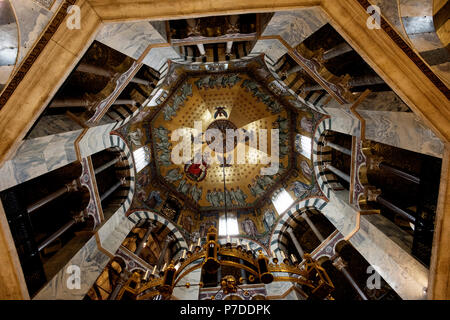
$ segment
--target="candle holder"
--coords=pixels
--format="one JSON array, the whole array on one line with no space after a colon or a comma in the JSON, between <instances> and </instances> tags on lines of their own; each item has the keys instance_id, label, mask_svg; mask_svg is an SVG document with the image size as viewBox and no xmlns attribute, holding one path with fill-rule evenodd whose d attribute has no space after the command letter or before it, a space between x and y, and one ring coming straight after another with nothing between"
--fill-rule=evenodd
<instances>
[{"instance_id":1,"label":"candle holder","mask_svg":"<svg viewBox=\"0 0 450 320\"><path fill-rule=\"evenodd\" d=\"M142 279L142 282L146 283L147 281L148 283L149 277L149 272L147 269Z\"/></svg>"},{"instance_id":2,"label":"candle holder","mask_svg":"<svg viewBox=\"0 0 450 320\"><path fill-rule=\"evenodd\" d=\"M250 246L249 243L247 243L245 253L246 251L247 255L254 257L253 251L252 251Z\"/></svg>"},{"instance_id":3,"label":"candle holder","mask_svg":"<svg viewBox=\"0 0 450 320\"><path fill-rule=\"evenodd\" d=\"M278 264L279 261L277 256L275 252L275 251L270 252L272 253L272 261L274 264Z\"/></svg>"},{"instance_id":4,"label":"candle holder","mask_svg":"<svg viewBox=\"0 0 450 320\"><path fill-rule=\"evenodd\" d=\"M201 244L201 239L199 236L198 241L195 247L195 251L193 252L198 252L202 249Z\"/></svg>"},{"instance_id":5,"label":"candle holder","mask_svg":"<svg viewBox=\"0 0 450 320\"><path fill-rule=\"evenodd\" d=\"M291 254L291 261L293 265L297 267L299 265L299 261L297 259L294 254Z\"/></svg>"},{"instance_id":6,"label":"candle holder","mask_svg":"<svg viewBox=\"0 0 450 320\"><path fill-rule=\"evenodd\" d=\"M280 251L280 253L283 263L287 265L290 265L290 261L287 257L285 253L282 251Z\"/></svg>"},{"instance_id":7,"label":"candle holder","mask_svg":"<svg viewBox=\"0 0 450 320\"><path fill-rule=\"evenodd\" d=\"M161 278L164 274L165 270L167 266L167 264L166 262L159 272L159 276L160 274Z\"/></svg>"},{"instance_id":8,"label":"candle holder","mask_svg":"<svg viewBox=\"0 0 450 320\"><path fill-rule=\"evenodd\" d=\"M179 259L180 264L184 262L186 259L187 254L186 249L183 249L182 255Z\"/></svg>"},{"instance_id":9,"label":"candle holder","mask_svg":"<svg viewBox=\"0 0 450 320\"><path fill-rule=\"evenodd\" d=\"M237 243L236 247L238 250L242 250L243 247L242 246L239 239L237 239Z\"/></svg>"}]
</instances>

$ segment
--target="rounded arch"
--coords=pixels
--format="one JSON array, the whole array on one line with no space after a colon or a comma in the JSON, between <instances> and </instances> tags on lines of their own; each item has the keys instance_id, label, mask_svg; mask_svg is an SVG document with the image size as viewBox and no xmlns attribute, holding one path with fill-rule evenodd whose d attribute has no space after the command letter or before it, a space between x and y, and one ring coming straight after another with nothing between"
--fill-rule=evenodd
<instances>
[{"instance_id":1,"label":"rounded arch","mask_svg":"<svg viewBox=\"0 0 450 320\"><path fill-rule=\"evenodd\" d=\"M167 60L160 69L159 79L156 85L153 89L151 93L144 103L141 105L124 119L115 123L113 130L121 127L128 123L131 119L137 117L139 113L142 113L144 108L149 105L156 104L156 105L161 104L155 102L161 94L161 89L167 78L168 71L170 66L170 60Z\"/></svg>"},{"instance_id":2,"label":"rounded arch","mask_svg":"<svg viewBox=\"0 0 450 320\"><path fill-rule=\"evenodd\" d=\"M130 272L132 273L136 272L142 275L146 273L145 272L148 270L138 265L136 266L134 266L130 268Z\"/></svg>"},{"instance_id":3,"label":"rounded arch","mask_svg":"<svg viewBox=\"0 0 450 320\"><path fill-rule=\"evenodd\" d=\"M184 249L188 249L187 243L183 235L177 226L176 226L166 218L155 212L144 210L135 210L127 214L127 218L135 225L139 223L143 219L159 222L164 225L170 230L169 234L173 235L177 242L177 249L175 255Z\"/></svg>"},{"instance_id":4,"label":"rounded arch","mask_svg":"<svg viewBox=\"0 0 450 320\"><path fill-rule=\"evenodd\" d=\"M115 132L112 132L110 136L110 142L112 147L115 147L121 151L122 151L122 160L128 164L128 169L129 175L126 179L126 184L128 187L128 191L125 199L120 207L116 212L119 211L126 213L130 207L134 195L135 187L135 174L136 176L135 163L131 151L126 141L122 136Z\"/></svg>"},{"instance_id":5,"label":"rounded arch","mask_svg":"<svg viewBox=\"0 0 450 320\"><path fill-rule=\"evenodd\" d=\"M398 8L400 18L399 21L400 27L410 44L429 65L433 72L437 74L443 81L449 84L448 77L445 70L448 62L448 51L447 47L448 39L447 31L448 25L447 18L448 20L448 2L445 0L411 0L407 1L399 1ZM421 23L426 25L426 28L414 28L415 25ZM430 54L431 50L434 54Z\"/></svg>"},{"instance_id":6,"label":"rounded arch","mask_svg":"<svg viewBox=\"0 0 450 320\"><path fill-rule=\"evenodd\" d=\"M121 271L128 268L126 261L122 258L117 256L114 256L111 261L110 260L109 266L112 266L114 262L115 263L116 263L120 266L121 270Z\"/></svg>"},{"instance_id":7,"label":"rounded arch","mask_svg":"<svg viewBox=\"0 0 450 320\"><path fill-rule=\"evenodd\" d=\"M322 114L329 114L323 107L329 102L329 93L324 94L321 92L314 92L311 97L304 99L288 86L283 78L279 68L283 63L287 57L288 53L284 53L277 61L273 61L271 57L265 52L259 52L254 54L263 54L263 59L267 67L274 79L270 85L273 88L277 88L282 91L288 92L296 99L290 100L297 108L301 109L305 105L313 110L318 112Z\"/></svg>"},{"instance_id":8,"label":"rounded arch","mask_svg":"<svg viewBox=\"0 0 450 320\"><path fill-rule=\"evenodd\" d=\"M332 191L336 189L343 189L342 185L338 181L336 177L332 172L325 170L324 163L331 162L332 158L331 148L325 144L326 139L331 135L332 122L332 118L324 118L317 126L314 133L313 144L313 152L312 157L314 173L318 184L323 194L329 199Z\"/></svg>"},{"instance_id":9,"label":"rounded arch","mask_svg":"<svg viewBox=\"0 0 450 320\"><path fill-rule=\"evenodd\" d=\"M270 251L276 253L286 249L282 241L282 236L288 227L295 223L295 219L301 215L305 210L311 209L315 209L320 211L328 204L325 200L321 198L313 197L304 200L298 203L288 211L283 214L279 219L271 235L270 240Z\"/></svg>"}]
</instances>

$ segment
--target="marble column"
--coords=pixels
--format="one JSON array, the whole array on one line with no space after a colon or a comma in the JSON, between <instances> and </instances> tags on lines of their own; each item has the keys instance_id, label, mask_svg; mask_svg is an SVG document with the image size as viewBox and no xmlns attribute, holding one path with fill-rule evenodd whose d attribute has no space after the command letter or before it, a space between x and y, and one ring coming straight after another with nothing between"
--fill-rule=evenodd
<instances>
[{"instance_id":1,"label":"marble column","mask_svg":"<svg viewBox=\"0 0 450 320\"><path fill-rule=\"evenodd\" d=\"M415 224L416 218L407 212L400 208L395 205L381 196L382 195L378 195L376 198L376 201L380 204L388 208L394 212L400 215L405 218L409 221Z\"/></svg>"},{"instance_id":2,"label":"marble column","mask_svg":"<svg viewBox=\"0 0 450 320\"><path fill-rule=\"evenodd\" d=\"M136 106L137 103L138 102L132 99L118 99L116 100L111 104L116 105L122 104L127 105L131 105Z\"/></svg>"},{"instance_id":3,"label":"marble column","mask_svg":"<svg viewBox=\"0 0 450 320\"><path fill-rule=\"evenodd\" d=\"M443 157L444 145L440 139L412 112L403 112L409 110L407 106L392 92L374 92L358 106L357 111L365 120L366 125L365 138L371 140L392 146L408 150L441 158ZM331 125L329 130L355 136L359 135L359 120L348 111L349 105L343 106L339 105L334 99L323 108L331 117Z\"/></svg>"},{"instance_id":4,"label":"marble column","mask_svg":"<svg viewBox=\"0 0 450 320\"><path fill-rule=\"evenodd\" d=\"M376 75L370 75L368 76L364 76L351 79L348 83L349 87L368 86L374 85L383 84L385 83L383 79ZM323 87L320 85L313 84L315 85L308 85L303 87L304 92L323 90Z\"/></svg>"},{"instance_id":5,"label":"marble column","mask_svg":"<svg viewBox=\"0 0 450 320\"><path fill-rule=\"evenodd\" d=\"M291 74L302 71L304 69L299 65L297 65L293 67L286 72L286 76L289 76Z\"/></svg>"},{"instance_id":6,"label":"marble column","mask_svg":"<svg viewBox=\"0 0 450 320\"><path fill-rule=\"evenodd\" d=\"M381 169L382 169L409 181L418 184L420 184L420 178L408 173L401 170L390 165L383 161L379 163L378 167Z\"/></svg>"},{"instance_id":7,"label":"marble column","mask_svg":"<svg viewBox=\"0 0 450 320\"><path fill-rule=\"evenodd\" d=\"M346 267L346 264L342 257L337 257L333 262L333 264L338 270L342 272L345 277L354 289L356 290L360 297L364 300L368 300L367 296L364 293L358 285L354 279L348 271Z\"/></svg>"},{"instance_id":8,"label":"marble column","mask_svg":"<svg viewBox=\"0 0 450 320\"><path fill-rule=\"evenodd\" d=\"M306 212L304 212L301 216L307 223L319 240L322 242L324 241L324 238L315 226L314 224L309 218Z\"/></svg>"},{"instance_id":9,"label":"marble column","mask_svg":"<svg viewBox=\"0 0 450 320\"><path fill-rule=\"evenodd\" d=\"M304 252L291 228L288 228L287 231L289 235L301 258L303 260Z\"/></svg>"},{"instance_id":10,"label":"marble column","mask_svg":"<svg viewBox=\"0 0 450 320\"><path fill-rule=\"evenodd\" d=\"M87 64L82 63L77 67L76 71L98 75L111 78L111 77L115 77L116 73L110 70L103 68ZM135 77L130 80L130 81L135 83L142 84L149 86L151 82L149 81Z\"/></svg>"},{"instance_id":11,"label":"marble column","mask_svg":"<svg viewBox=\"0 0 450 320\"><path fill-rule=\"evenodd\" d=\"M351 152L352 151L348 149L336 144L326 140L325 145L343 153L350 156L352 155Z\"/></svg>"},{"instance_id":12,"label":"marble column","mask_svg":"<svg viewBox=\"0 0 450 320\"><path fill-rule=\"evenodd\" d=\"M344 42L328 50L324 53L323 58L325 60L329 60L336 57L352 51L353 51L352 47L350 46L345 42Z\"/></svg>"},{"instance_id":13,"label":"marble column","mask_svg":"<svg viewBox=\"0 0 450 320\"><path fill-rule=\"evenodd\" d=\"M327 162L324 166L324 167L332 172L346 181L350 183L350 176L347 174L336 168L330 164L328 163Z\"/></svg>"},{"instance_id":14,"label":"marble column","mask_svg":"<svg viewBox=\"0 0 450 320\"><path fill-rule=\"evenodd\" d=\"M201 55L203 56L207 53L206 52L204 48L204 45L202 44L197 44L197 46Z\"/></svg>"},{"instance_id":15,"label":"marble column","mask_svg":"<svg viewBox=\"0 0 450 320\"><path fill-rule=\"evenodd\" d=\"M385 217L379 214L371 215L361 215L359 221L357 221L357 209L348 203L349 195L349 190L339 190L330 193L329 201L326 206L320 210L343 235L349 235L354 231L356 226L359 226L358 232L348 240L360 253L377 272L399 295L402 299L413 300L420 300L426 297L426 289L428 285L428 280L429 270L421 263L416 258L411 255L411 249L413 240L411 235L406 232Z\"/></svg>"},{"instance_id":16,"label":"marble column","mask_svg":"<svg viewBox=\"0 0 450 320\"><path fill-rule=\"evenodd\" d=\"M87 99L78 99L74 98L76 99L57 99L52 102L49 107L52 108L77 107L84 107L89 108L94 102ZM113 105L126 104L135 105L136 101L135 100L127 99L117 99L111 104Z\"/></svg>"},{"instance_id":17,"label":"marble column","mask_svg":"<svg viewBox=\"0 0 450 320\"><path fill-rule=\"evenodd\" d=\"M160 253L160 255L157 262L157 269L161 269L162 263L164 262L164 258L165 258L169 243L170 243L170 239L171 238L167 237L164 242L164 245Z\"/></svg>"},{"instance_id":18,"label":"marble column","mask_svg":"<svg viewBox=\"0 0 450 320\"><path fill-rule=\"evenodd\" d=\"M233 43L233 41L227 41L226 44L226 53L229 54L230 54L232 49Z\"/></svg>"},{"instance_id":19,"label":"marble column","mask_svg":"<svg viewBox=\"0 0 450 320\"><path fill-rule=\"evenodd\" d=\"M120 156L117 157L111 160L106 163L95 169L94 173L97 174L98 174L107 169L115 164L120 161Z\"/></svg>"},{"instance_id":20,"label":"marble column","mask_svg":"<svg viewBox=\"0 0 450 320\"><path fill-rule=\"evenodd\" d=\"M77 180L73 180L71 183L67 184L63 187L52 193L32 204L27 207L27 213L31 213L36 210L48 203L56 199L65 193L74 192L78 190L78 187Z\"/></svg>"},{"instance_id":21,"label":"marble column","mask_svg":"<svg viewBox=\"0 0 450 320\"><path fill-rule=\"evenodd\" d=\"M153 226L151 225L146 232L143 238L140 243L139 243L137 248L135 252L135 255L138 257L142 250L143 250L144 246L148 240L149 237L153 229Z\"/></svg>"},{"instance_id":22,"label":"marble column","mask_svg":"<svg viewBox=\"0 0 450 320\"><path fill-rule=\"evenodd\" d=\"M130 275L129 276L129 272L127 270L123 270L120 274L118 279L116 285L111 294L108 298L108 300L115 300L119 294L121 290L128 280Z\"/></svg>"},{"instance_id":23,"label":"marble column","mask_svg":"<svg viewBox=\"0 0 450 320\"><path fill-rule=\"evenodd\" d=\"M221 282L222 276L222 271L220 266L217 271L217 283L219 287ZM218 258L219 260L219 257Z\"/></svg>"},{"instance_id":24,"label":"marble column","mask_svg":"<svg viewBox=\"0 0 450 320\"><path fill-rule=\"evenodd\" d=\"M41 243L38 248L39 251L43 250L46 247L64 233L76 223L76 219L72 219L59 229L53 234L48 238Z\"/></svg>"},{"instance_id":25,"label":"marble column","mask_svg":"<svg viewBox=\"0 0 450 320\"><path fill-rule=\"evenodd\" d=\"M120 178L122 179L115 184L103 194L101 196L101 201L105 200L105 199L109 196L120 187L120 186L125 184L125 178Z\"/></svg>"}]
</instances>

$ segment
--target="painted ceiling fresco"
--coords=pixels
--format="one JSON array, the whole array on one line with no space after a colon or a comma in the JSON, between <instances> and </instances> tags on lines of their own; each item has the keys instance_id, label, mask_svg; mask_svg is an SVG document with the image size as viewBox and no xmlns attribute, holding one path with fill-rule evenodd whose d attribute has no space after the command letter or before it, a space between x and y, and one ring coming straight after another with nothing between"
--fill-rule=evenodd
<instances>
[{"instance_id":1,"label":"painted ceiling fresco","mask_svg":"<svg viewBox=\"0 0 450 320\"><path fill-rule=\"evenodd\" d=\"M271 230L278 218L278 214L272 204L271 200L273 193L283 188L295 199L301 199L318 194L310 160L298 153L298 134L310 137L320 116L272 84L273 79L261 56L247 61L216 65L170 64L167 77L161 88L165 93L155 106L147 107L132 122L120 130L129 142L132 150L145 146L150 152L151 164L137 174L137 196L133 201L133 207L155 210L175 223L185 231L187 237L194 239L205 235L210 224L218 227L219 216L223 211L226 196L228 212L237 216L241 234L265 245ZM270 165L258 163L250 164L249 158L271 156L271 143L269 135L265 152L251 147L248 139L235 140L221 152L214 152L202 134L200 139L202 152L217 158L235 156L240 145L247 150L245 164L234 164L224 168L218 163L194 165L174 164L170 155L178 142L171 139L174 132L181 129L182 134L194 138L196 122L200 121L200 132L212 127L219 130L234 129L244 129L248 132L264 129L278 129L280 145L279 152L279 171L273 175L261 175L261 169ZM225 170L227 192L224 197L223 174Z\"/></svg>"}]
</instances>

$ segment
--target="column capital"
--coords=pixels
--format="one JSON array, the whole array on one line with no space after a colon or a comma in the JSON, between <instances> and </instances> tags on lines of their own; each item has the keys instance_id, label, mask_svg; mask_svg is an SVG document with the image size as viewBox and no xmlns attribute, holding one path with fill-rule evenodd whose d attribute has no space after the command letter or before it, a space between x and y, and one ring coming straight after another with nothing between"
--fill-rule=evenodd
<instances>
[{"instance_id":1,"label":"column capital","mask_svg":"<svg viewBox=\"0 0 450 320\"><path fill-rule=\"evenodd\" d=\"M71 182L65 185L65 186L67 190L67 192L74 192L78 191L78 183L77 179L76 179Z\"/></svg>"},{"instance_id":2,"label":"column capital","mask_svg":"<svg viewBox=\"0 0 450 320\"><path fill-rule=\"evenodd\" d=\"M341 271L345 268L347 267L347 263L342 259L342 257L338 256L340 257L338 257L332 262L335 267L340 271Z\"/></svg>"},{"instance_id":3,"label":"column capital","mask_svg":"<svg viewBox=\"0 0 450 320\"><path fill-rule=\"evenodd\" d=\"M87 217L87 216L84 211L82 211L77 214L73 215L72 217L75 222L75 223L79 223L84 222Z\"/></svg>"},{"instance_id":4,"label":"column capital","mask_svg":"<svg viewBox=\"0 0 450 320\"><path fill-rule=\"evenodd\" d=\"M381 195L381 189L377 189L376 187L372 186L366 186L365 188L367 201L376 202L377 198L377 197Z\"/></svg>"},{"instance_id":5,"label":"column capital","mask_svg":"<svg viewBox=\"0 0 450 320\"><path fill-rule=\"evenodd\" d=\"M367 159L367 166L369 170L379 170L380 168L380 163L384 161L383 157L373 155L375 156L369 156Z\"/></svg>"}]
</instances>

